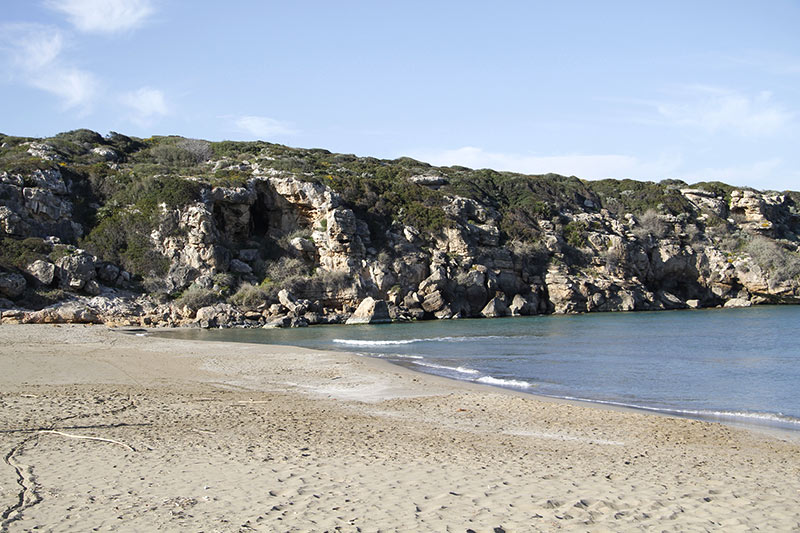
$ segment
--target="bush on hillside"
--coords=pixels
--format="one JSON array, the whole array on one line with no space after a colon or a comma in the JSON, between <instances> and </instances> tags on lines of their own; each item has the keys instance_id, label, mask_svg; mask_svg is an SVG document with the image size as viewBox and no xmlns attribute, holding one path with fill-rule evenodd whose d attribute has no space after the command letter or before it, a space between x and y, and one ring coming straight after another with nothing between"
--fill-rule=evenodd
<instances>
[{"instance_id":1,"label":"bush on hillside","mask_svg":"<svg viewBox=\"0 0 800 533\"><path fill-rule=\"evenodd\" d=\"M796 279L800 274L800 256L794 253L788 251L773 240L760 236L754 236L745 243L744 247L744 251L749 254L758 265L769 273L771 279L778 283L785 281Z\"/></svg>"},{"instance_id":2,"label":"bush on hillside","mask_svg":"<svg viewBox=\"0 0 800 533\"><path fill-rule=\"evenodd\" d=\"M174 302L180 307L187 307L193 311L200 309L200 308L216 304L220 301L220 296L212 290L192 286L185 290Z\"/></svg>"},{"instance_id":3,"label":"bush on hillside","mask_svg":"<svg viewBox=\"0 0 800 533\"><path fill-rule=\"evenodd\" d=\"M250 283L243 283L236 292L229 298L229 302L243 308L255 308L271 300L270 295L270 291L263 287L254 285Z\"/></svg>"}]
</instances>

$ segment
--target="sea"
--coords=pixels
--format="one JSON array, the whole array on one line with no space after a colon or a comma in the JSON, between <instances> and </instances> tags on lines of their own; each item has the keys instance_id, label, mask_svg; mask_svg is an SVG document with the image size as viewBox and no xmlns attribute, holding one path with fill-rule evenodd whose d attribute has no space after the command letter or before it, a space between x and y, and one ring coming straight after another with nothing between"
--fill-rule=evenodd
<instances>
[{"instance_id":1,"label":"sea","mask_svg":"<svg viewBox=\"0 0 800 533\"><path fill-rule=\"evenodd\" d=\"M381 358L417 371L567 400L574 400L731 424L800 431L800 306L759 306L749 308L538 316L489 319L462 319L356 326L332 325L293 329L262 329L178 330L168 335L189 339L265 343L354 352L364 356Z\"/></svg>"}]
</instances>

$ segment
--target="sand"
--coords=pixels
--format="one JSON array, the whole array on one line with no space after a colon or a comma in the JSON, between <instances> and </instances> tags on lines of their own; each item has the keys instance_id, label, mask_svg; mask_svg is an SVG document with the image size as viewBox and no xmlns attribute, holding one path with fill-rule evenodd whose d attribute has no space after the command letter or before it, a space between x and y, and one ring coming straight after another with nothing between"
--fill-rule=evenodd
<instances>
[{"instance_id":1,"label":"sand","mask_svg":"<svg viewBox=\"0 0 800 533\"><path fill-rule=\"evenodd\" d=\"M371 358L286 347L186 341L125 334L102 327L3 325L0 329L0 487L3 531L463 531L736 531L800 529L800 445L792 435L757 433L710 423L569 404L414 373Z\"/></svg>"}]
</instances>

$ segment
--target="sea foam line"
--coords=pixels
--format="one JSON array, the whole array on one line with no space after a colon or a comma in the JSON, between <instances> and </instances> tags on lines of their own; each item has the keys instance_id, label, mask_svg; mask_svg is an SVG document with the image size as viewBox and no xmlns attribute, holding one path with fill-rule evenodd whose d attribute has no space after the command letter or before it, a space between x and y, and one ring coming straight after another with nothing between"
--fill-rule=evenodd
<instances>
[{"instance_id":1,"label":"sea foam line","mask_svg":"<svg viewBox=\"0 0 800 533\"><path fill-rule=\"evenodd\" d=\"M452 336L425 338L402 339L396 340L374 340L352 339L332 339L333 343L351 346L360 346L364 347L375 346L381 346L404 345L423 342L467 342L479 340L487 340L509 338L505 336L489 335L483 336Z\"/></svg>"},{"instance_id":2,"label":"sea foam line","mask_svg":"<svg viewBox=\"0 0 800 533\"><path fill-rule=\"evenodd\" d=\"M474 381L486 384L500 386L509 387L528 389L533 385L530 383L525 381L509 379L502 379L493 377L487 375L482 377L475 380Z\"/></svg>"},{"instance_id":3,"label":"sea foam line","mask_svg":"<svg viewBox=\"0 0 800 533\"><path fill-rule=\"evenodd\" d=\"M461 366L454 367L432 363L416 361L413 363L418 366L443 370L451 371L466 374L479 374L478 370L473 369Z\"/></svg>"},{"instance_id":4,"label":"sea foam line","mask_svg":"<svg viewBox=\"0 0 800 533\"><path fill-rule=\"evenodd\" d=\"M800 419L780 413L757 412L691 409L658 408L654 407L603 400L597 400L567 396L555 396L553 397L569 400L601 404L647 411L670 415L683 416L695 418L731 421L744 420L771 422L796 426L800 429Z\"/></svg>"}]
</instances>

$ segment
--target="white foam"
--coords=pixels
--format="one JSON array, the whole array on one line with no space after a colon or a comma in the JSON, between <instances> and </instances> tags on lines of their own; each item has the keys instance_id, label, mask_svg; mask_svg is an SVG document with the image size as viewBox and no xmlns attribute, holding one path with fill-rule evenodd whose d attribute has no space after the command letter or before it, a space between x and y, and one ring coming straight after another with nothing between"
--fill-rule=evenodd
<instances>
[{"instance_id":1,"label":"white foam","mask_svg":"<svg viewBox=\"0 0 800 533\"><path fill-rule=\"evenodd\" d=\"M416 342L422 339L398 340L369 340L347 339L332 339L334 343L352 346L362 346L366 347L373 346L401 345L410 344Z\"/></svg>"},{"instance_id":2,"label":"white foam","mask_svg":"<svg viewBox=\"0 0 800 533\"><path fill-rule=\"evenodd\" d=\"M503 336L490 335L488 336L450 336L426 338L401 339L397 340L376 340L354 339L332 339L333 343L351 346L363 346L361 347L380 346L405 345L423 342L467 342L479 340L486 340L507 338Z\"/></svg>"},{"instance_id":3,"label":"white foam","mask_svg":"<svg viewBox=\"0 0 800 533\"><path fill-rule=\"evenodd\" d=\"M768 422L800 427L800 419L778 413L735 411L700 410L661 408L619 402L589 399L567 396L557 396L563 399L580 401L648 411L671 415L682 416L707 420L715 420L733 422Z\"/></svg>"},{"instance_id":4,"label":"white foam","mask_svg":"<svg viewBox=\"0 0 800 533\"><path fill-rule=\"evenodd\" d=\"M479 371L461 366L457 367L452 367L433 363L423 362L414 362L415 365L424 367L444 370L456 372L466 374L478 374Z\"/></svg>"},{"instance_id":5,"label":"white foam","mask_svg":"<svg viewBox=\"0 0 800 533\"><path fill-rule=\"evenodd\" d=\"M361 355L368 357L388 358L397 359L407 359L420 360L425 358L419 355L403 354L381 353L361 353Z\"/></svg>"},{"instance_id":6,"label":"white foam","mask_svg":"<svg viewBox=\"0 0 800 533\"><path fill-rule=\"evenodd\" d=\"M527 382L518 380L506 379L495 378L491 376L485 376L474 380L478 382L486 384L506 387L523 388L529 388L533 385Z\"/></svg>"}]
</instances>

